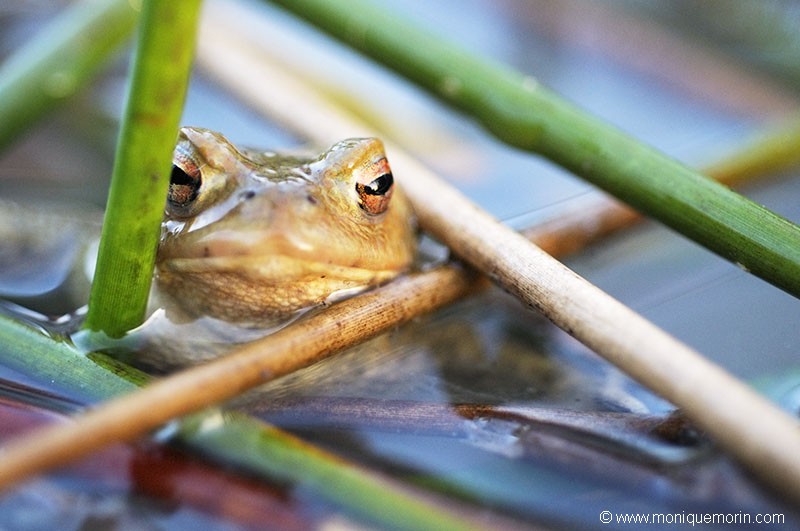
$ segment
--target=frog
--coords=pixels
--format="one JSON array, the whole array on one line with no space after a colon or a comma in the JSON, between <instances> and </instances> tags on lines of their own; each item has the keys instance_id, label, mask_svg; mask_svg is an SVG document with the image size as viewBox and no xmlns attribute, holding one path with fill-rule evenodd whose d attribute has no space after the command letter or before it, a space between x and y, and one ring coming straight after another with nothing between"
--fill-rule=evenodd
<instances>
[{"instance_id":1,"label":"frog","mask_svg":"<svg viewBox=\"0 0 800 531\"><path fill-rule=\"evenodd\" d=\"M340 141L319 155L289 154L236 147L221 134L205 128L181 127L175 149L156 265L155 286L162 298L167 296L191 316L206 316L244 326L257 326L386 282L409 270L414 260L417 242L417 227L410 203L395 181L381 141L376 138L352 138Z\"/></svg>"},{"instance_id":2,"label":"frog","mask_svg":"<svg viewBox=\"0 0 800 531\"><path fill-rule=\"evenodd\" d=\"M414 212L401 187L396 183L380 138L346 138L323 150L270 151L236 146L221 133L200 127L186 126L179 128L165 201L147 321L118 342L85 337L79 330L71 338L84 347L134 352L128 360L141 359L147 367L170 370L215 358L237 345L267 335L308 311L387 282L413 269L417 254L418 229ZM72 227L51 214L54 209L0 203L0 223L20 244L11 247L5 239L6 261L0 252L0 273L4 262L15 266L10 279L17 287L20 256L32 272L55 260L34 259L43 253L22 251L43 238L42 226ZM48 254L73 259L73 269L85 272L86 282L71 282L68 298L78 305L87 299L92 272L84 264L94 264L100 216L88 216L85 208L71 216L77 221L91 217L81 241L96 242L78 245L77 229L46 233ZM22 302L27 303L35 293L25 293ZM31 218L41 219L41 224L30 224ZM59 277L73 277L59 270Z\"/></svg>"}]
</instances>

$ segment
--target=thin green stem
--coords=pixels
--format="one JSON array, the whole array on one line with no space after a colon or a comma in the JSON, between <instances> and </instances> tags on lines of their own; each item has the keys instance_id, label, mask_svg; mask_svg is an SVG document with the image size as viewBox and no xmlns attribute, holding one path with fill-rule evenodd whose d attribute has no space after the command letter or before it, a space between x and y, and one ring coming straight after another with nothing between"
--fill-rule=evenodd
<instances>
[{"instance_id":1,"label":"thin green stem","mask_svg":"<svg viewBox=\"0 0 800 531\"><path fill-rule=\"evenodd\" d=\"M224 422L220 423L219 418L210 418L206 415L188 417L182 424L181 436L192 440L193 448L202 450L206 445L210 448L238 448L231 462L252 471L258 472L279 480L289 480L301 486L325 493L329 500L358 513L371 520L394 528L443 530L473 528L468 522L439 509L433 504L397 488L385 479L334 458L329 454L279 429L238 413L221 413Z\"/></svg>"},{"instance_id":2,"label":"thin green stem","mask_svg":"<svg viewBox=\"0 0 800 531\"><path fill-rule=\"evenodd\" d=\"M650 216L655 218L702 245L794 295L800 295L800 227L660 153L574 106L538 84L534 78L474 56L366 0L273 0L408 78L449 104L470 114L495 136L510 145L543 155Z\"/></svg>"},{"instance_id":3,"label":"thin green stem","mask_svg":"<svg viewBox=\"0 0 800 531\"><path fill-rule=\"evenodd\" d=\"M146 0L143 5L137 49L133 63L129 95L118 144L86 323L87 329L103 332L110 337L118 337L141 323L145 312L153 271L173 150L193 59L196 28L201 4L200 0L173 2Z\"/></svg>"},{"instance_id":4,"label":"thin green stem","mask_svg":"<svg viewBox=\"0 0 800 531\"><path fill-rule=\"evenodd\" d=\"M50 337L26 325L0 315L0 361L5 366L27 375L46 386L52 391L62 393L74 400L86 404L94 403L134 390L145 383L149 377L132 368L128 369L111 359L99 354L91 354L91 359L74 348L70 343Z\"/></svg>"},{"instance_id":5,"label":"thin green stem","mask_svg":"<svg viewBox=\"0 0 800 531\"><path fill-rule=\"evenodd\" d=\"M127 0L86 0L68 8L20 49L16 50L0 67L0 150L8 146L39 118L74 94L94 76L107 61L108 57L126 41L133 29L137 14Z\"/></svg>"}]
</instances>

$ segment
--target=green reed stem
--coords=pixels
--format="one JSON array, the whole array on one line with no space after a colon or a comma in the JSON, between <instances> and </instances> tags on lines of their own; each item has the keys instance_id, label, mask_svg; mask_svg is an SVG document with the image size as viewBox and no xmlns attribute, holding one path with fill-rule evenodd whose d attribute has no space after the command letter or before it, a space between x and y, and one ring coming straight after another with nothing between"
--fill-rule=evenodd
<instances>
[{"instance_id":1,"label":"green reed stem","mask_svg":"<svg viewBox=\"0 0 800 531\"><path fill-rule=\"evenodd\" d=\"M731 261L796 296L800 295L800 227L653 149L574 106L540 85L534 78L469 54L434 34L411 24L400 16L382 9L378 3L362 0L273 0L424 88L448 104L471 115L496 137L510 145L542 155Z\"/></svg>"},{"instance_id":2,"label":"green reed stem","mask_svg":"<svg viewBox=\"0 0 800 531\"><path fill-rule=\"evenodd\" d=\"M53 108L73 95L95 75L107 61L108 57L119 48L131 34L137 15L127 0L85 0L68 8L27 43L12 54L0 67L0 151L8 146L39 118Z\"/></svg>"},{"instance_id":3,"label":"green reed stem","mask_svg":"<svg viewBox=\"0 0 800 531\"><path fill-rule=\"evenodd\" d=\"M148 377L135 369L121 370L121 365L107 357L94 362L68 342L50 337L24 324L0 314L0 363L39 382L49 390L56 393L61 393L80 403L89 404L131 391L144 384Z\"/></svg>"},{"instance_id":4,"label":"green reed stem","mask_svg":"<svg viewBox=\"0 0 800 531\"><path fill-rule=\"evenodd\" d=\"M152 277L173 151L193 60L196 29L201 4L200 0L187 0L180 2L145 0L142 10L136 51L133 63L127 104L121 128L95 272L85 327L115 337L140 324L144 316Z\"/></svg>"},{"instance_id":5,"label":"green reed stem","mask_svg":"<svg viewBox=\"0 0 800 531\"><path fill-rule=\"evenodd\" d=\"M229 461L250 471L258 472L274 479L288 481L324 494L327 499L365 517L373 522L397 529L424 529L439 530L476 528L472 524L440 509L434 504L395 487L387 480L351 464L346 463L284 431L242 414L230 412L223 414L224 422L203 422L210 417L203 415L188 417L182 424L181 436L191 438L193 448L238 448Z\"/></svg>"}]
</instances>

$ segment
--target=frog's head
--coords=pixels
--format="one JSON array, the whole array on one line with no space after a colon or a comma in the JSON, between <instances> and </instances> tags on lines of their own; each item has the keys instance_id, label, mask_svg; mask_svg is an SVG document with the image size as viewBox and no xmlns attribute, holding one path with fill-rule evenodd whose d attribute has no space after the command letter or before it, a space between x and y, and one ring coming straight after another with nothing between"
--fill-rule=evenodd
<instances>
[{"instance_id":1,"label":"frog's head","mask_svg":"<svg viewBox=\"0 0 800 531\"><path fill-rule=\"evenodd\" d=\"M287 156L239 150L219 134L207 130L186 127L181 130L175 154L161 242L159 247L157 276L159 288L169 293L187 309L231 321L256 323L324 302L342 290L362 289L388 280L409 268L415 252L416 230L410 206L395 182L379 139L351 139L340 142L318 157Z\"/></svg>"}]
</instances>

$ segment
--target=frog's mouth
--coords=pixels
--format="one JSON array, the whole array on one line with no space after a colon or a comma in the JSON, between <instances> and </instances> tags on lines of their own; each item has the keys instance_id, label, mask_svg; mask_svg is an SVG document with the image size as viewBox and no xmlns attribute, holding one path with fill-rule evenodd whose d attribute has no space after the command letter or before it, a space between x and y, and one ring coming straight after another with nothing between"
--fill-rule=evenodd
<instances>
[{"instance_id":1,"label":"frog's mouth","mask_svg":"<svg viewBox=\"0 0 800 531\"><path fill-rule=\"evenodd\" d=\"M368 285L397 276L398 271L388 269L378 270L311 260L284 255L254 256L235 256L225 256L182 258L171 258L160 261L158 265L160 274L179 275L183 274L195 276L210 277L217 275L234 275L250 279L255 283L278 284L289 282L320 281L328 279L333 282L345 282Z\"/></svg>"}]
</instances>

